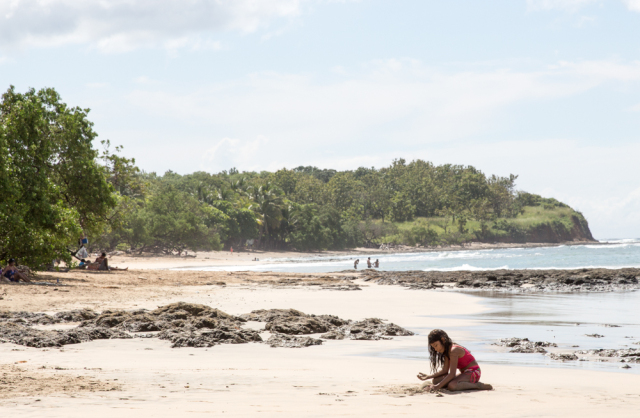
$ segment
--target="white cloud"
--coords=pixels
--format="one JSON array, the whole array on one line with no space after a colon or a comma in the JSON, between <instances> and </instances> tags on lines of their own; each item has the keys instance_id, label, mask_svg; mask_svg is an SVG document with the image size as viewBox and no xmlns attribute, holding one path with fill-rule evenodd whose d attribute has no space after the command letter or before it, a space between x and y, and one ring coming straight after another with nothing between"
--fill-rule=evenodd
<instances>
[{"instance_id":1,"label":"white cloud","mask_svg":"<svg viewBox=\"0 0 640 418\"><path fill-rule=\"evenodd\" d=\"M189 48L219 48L215 41L203 40L200 35L220 30L236 30L244 32L252 32L269 24L273 19L296 17L300 12L300 0L113 0L109 1L97 0L6 0L0 2L0 48L59 45L66 44L87 44L105 51L116 52L130 50L144 46L175 46L180 43Z\"/></svg>"},{"instance_id":2,"label":"white cloud","mask_svg":"<svg viewBox=\"0 0 640 418\"><path fill-rule=\"evenodd\" d=\"M633 11L640 12L640 0L623 0L623 1L627 6L629 10Z\"/></svg>"},{"instance_id":3,"label":"white cloud","mask_svg":"<svg viewBox=\"0 0 640 418\"><path fill-rule=\"evenodd\" d=\"M222 133L221 137L248 138L264 135L276 141L298 144L301 137L313 144L341 144L368 138L388 138L391 134L405 145L460 139L485 132L496 125L498 112L510 105L530 101L566 97L610 81L640 81L640 63L624 64L612 62L563 62L542 71L520 72L504 69L481 72L444 73L411 60L389 60L373 63L364 76L345 72L343 76L331 82L322 82L312 75L259 73L229 82L206 85L186 93L155 89L138 89L130 94L129 99L134 106L151 115L191 124L199 124Z\"/></svg>"},{"instance_id":4,"label":"white cloud","mask_svg":"<svg viewBox=\"0 0 640 418\"><path fill-rule=\"evenodd\" d=\"M260 157L264 154L269 143L269 139L259 134L254 140L245 141L235 138L223 138L212 146L204 151L200 169L204 171L216 172L222 169L227 169L233 166L240 167L244 170L261 170L265 164L256 164L256 162L261 161Z\"/></svg>"}]
</instances>

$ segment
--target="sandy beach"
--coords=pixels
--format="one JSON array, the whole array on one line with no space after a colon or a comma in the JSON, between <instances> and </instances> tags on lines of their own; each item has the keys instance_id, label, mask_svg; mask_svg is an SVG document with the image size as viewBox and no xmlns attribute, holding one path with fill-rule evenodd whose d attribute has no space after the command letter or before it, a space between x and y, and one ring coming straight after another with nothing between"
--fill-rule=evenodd
<instances>
[{"instance_id":1,"label":"sandy beach","mask_svg":"<svg viewBox=\"0 0 640 418\"><path fill-rule=\"evenodd\" d=\"M329 314L354 320L377 317L415 331L418 335L377 341L325 341L322 345L303 348L272 348L263 343L224 344L206 348L171 348L170 342L153 338L100 340L54 348L32 348L10 343L0 344L2 358L0 376L0 412L4 416L63 417L150 416L159 417L216 415L235 416L422 416L433 413L455 416L580 416L587 417L611 414L622 417L636 416L640 406L640 375L553 368L482 364L482 380L495 386L493 391L434 394L414 392L419 383L415 374L429 371L427 361L378 357L379 352L409 347L427 350L426 329L459 327L453 337L461 343L473 338L473 321L440 317L450 313L473 315L487 309L474 298L460 293L429 290L413 291L397 286L384 286L365 282L348 274L241 273L157 270L179 265L183 260L157 260L152 268L110 273L40 273L39 280L49 282L50 286L0 286L0 311L56 312L87 307L96 311L148 309L180 301L207 305L236 316L256 309L293 308L309 314ZM264 323L248 322L245 327L262 330ZM360 287L359 291L339 291L348 284ZM75 324L60 324L47 327L61 329ZM265 340L270 332L260 332ZM233 255L240 260L247 255Z\"/></svg>"}]
</instances>

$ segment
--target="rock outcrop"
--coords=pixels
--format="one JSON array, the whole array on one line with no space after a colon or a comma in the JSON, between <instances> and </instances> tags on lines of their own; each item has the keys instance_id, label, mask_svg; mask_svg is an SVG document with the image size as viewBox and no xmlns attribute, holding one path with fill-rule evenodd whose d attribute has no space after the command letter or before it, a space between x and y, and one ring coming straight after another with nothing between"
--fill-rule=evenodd
<instances>
[{"instance_id":1,"label":"rock outcrop","mask_svg":"<svg viewBox=\"0 0 640 418\"><path fill-rule=\"evenodd\" d=\"M247 321L267 322L264 329L273 335L265 342L273 347L285 347L296 348L322 344L322 340L305 335L326 333L321 338L330 339L340 339L371 340L388 339L393 336L414 335L411 331L375 318L355 322L330 315L311 315L292 309L259 310L239 316L234 316L205 305L177 302L150 311L142 309L132 311L108 310L99 314L90 310L79 310L59 313L52 316L41 313L17 312L0 312L0 342L9 342L32 347L57 347L100 339L157 338L170 341L173 347L209 347L219 344L242 344L252 342L263 342L259 331L243 327ZM79 322L77 327L65 330L47 330L32 328L36 325L49 325Z\"/></svg>"},{"instance_id":2,"label":"rock outcrop","mask_svg":"<svg viewBox=\"0 0 640 418\"><path fill-rule=\"evenodd\" d=\"M512 348L509 352L516 353L547 353L546 347L557 347L556 343L538 341L538 342L533 341L529 341L528 338L517 338L509 338L501 339L492 345L502 346Z\"/></svg>"},{"instance_id":3,"label":"rock outcrop","mask_svg":"<svg viewBox=\"0 0 640 418\"><path fill-rule=\"evenodd\" d=\"M610 269L584 269L569 270L501 270L479 271L381 271L367 270L362 273L363 280L385 285L398 285L414 289L440 289L447 287L462 289L522 291L523 292L539 291L580 292L605 292L623 290L631 290L640 288L640 269L636 268Z\"/></svg>"}]
</instances>

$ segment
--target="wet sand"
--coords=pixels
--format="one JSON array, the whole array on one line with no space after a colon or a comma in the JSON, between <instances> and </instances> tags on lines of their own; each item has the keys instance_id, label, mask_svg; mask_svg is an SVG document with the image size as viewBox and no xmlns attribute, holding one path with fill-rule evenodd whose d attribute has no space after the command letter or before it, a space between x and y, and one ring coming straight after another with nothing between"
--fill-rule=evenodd
<instances>
[{"instance_id":1,"label":"wet sand","mask_svg":"<svg viewBox=\"0 0 640 418\"><path fill-rule=\"evenodd\" d=\"M273 348L259 343L220 345L208 348L170 348L170 342L154 339L104 340L47 349L35 349L8 343L0 344L1 365L0 370L0 413L4 416L68 417L137 416L171 417L223 414L229 416L277 415L292 416L358 416L447 414L458 416L593 416L611 413L621 417L636 416L640 406L640 375L529 367L525 368L482 364L482 380L495 386L495 391L447 394L441 397L430 394L407 395L420 383L414 376L419 372L428 372L427 362L374 357L377 352L405 347L427 348L425 334L380 341L326 341L323 345L297 349ZM385 286L352 279L351 275L246 273L146 270L111 273L44 273L39 280L53 282L60 278L63 286L0 286L0 309L51 313L84 307L96 310L152 308L178 301L206 304L236 316L256 309L291 308L314 314L330 314L355 320L377 316L406 328L463 327L452 337L463 343L472 339L473 319L434 318L451 312L471 318L485 309L474 296L429 290L416 291L397 286ZM358 285L361 290L339 291L346 283Z\"/></svg>"}]
</instances>

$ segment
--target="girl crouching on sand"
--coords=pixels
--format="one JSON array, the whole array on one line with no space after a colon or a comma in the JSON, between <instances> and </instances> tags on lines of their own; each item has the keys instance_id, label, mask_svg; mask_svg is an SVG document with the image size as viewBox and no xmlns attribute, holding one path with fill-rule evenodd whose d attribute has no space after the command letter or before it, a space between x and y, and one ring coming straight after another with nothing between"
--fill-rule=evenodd
<instances>
[{"instance_id":1,"label":"girl crouching on sand","mask_svg":"<svg viewBox=\"0 0 640 418\"><path fill-rule=\"evenodd\" d=\"M473 389L480 390L492 390L491 385L480 382L481 371L475 359L467 349L453 342L443 330L436 329L430 332L428 336L430 358L432 375L427 375L423 373L419 373L417 377L421 380L433 379L433 385L423 387L428 390L439 390L445 388L452 391L469 390ZM461 371L456 377L456 368ZM442 369L438 372L434 372L439 368Z\"/></svg>"}]
</instances>

